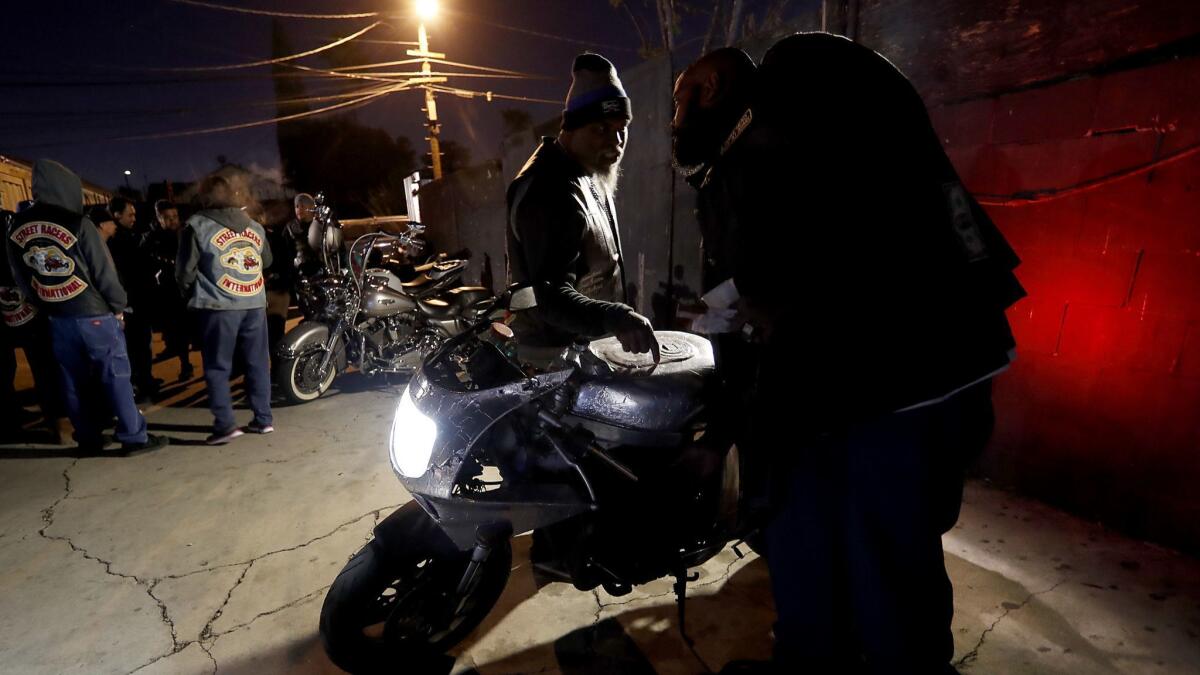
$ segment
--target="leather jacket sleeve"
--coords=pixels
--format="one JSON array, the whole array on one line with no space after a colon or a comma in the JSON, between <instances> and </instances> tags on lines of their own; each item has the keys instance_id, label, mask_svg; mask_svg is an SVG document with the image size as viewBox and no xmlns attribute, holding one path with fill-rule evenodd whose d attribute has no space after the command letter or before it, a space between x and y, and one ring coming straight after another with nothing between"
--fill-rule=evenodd
<instances>
[{"instance_id":1,"label":"leather jacket sleeve","mask_svg":"<svg viewBox=\"0 0 1200 675\"><path fill-rule=\"evenodd\" d=\"M194 230L189 224L182 231L180 237L180 245L176 260L175 277L177 285L184 298L191 297L191 292L197 276L200 253Z\"/></svg>"},{"instance_id":2,"label":"leather jacket sleeve","mask_svg":"<svg viewBox=\"0 0 1200 675\"><path fill-rule=\"evenodd\" d=\"M534 287L538 304L536 315L544 322L562 330L586 337L597 337L609 332L616 319L633 309L627 305L590 298L577 290L576 285L582 253L582 242L587 226L586 209L564 185L535 181L525 196L515 207L512 225L528 275L528 280Z\"/></svg>"}]
</instances>

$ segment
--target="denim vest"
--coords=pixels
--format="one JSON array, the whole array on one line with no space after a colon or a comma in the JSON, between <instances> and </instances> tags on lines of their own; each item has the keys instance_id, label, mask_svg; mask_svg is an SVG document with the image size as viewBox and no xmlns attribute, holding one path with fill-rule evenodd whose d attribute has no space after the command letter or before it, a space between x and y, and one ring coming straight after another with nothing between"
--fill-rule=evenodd
<instances>
[{"instance_id":1,"label":"denim vest","mask_svg":"<svg viewBox=\"0 0 1200 675\"><path fill-rule=\"evenodd\" d=\"M246 220L237 224L246 226L240 233L214 218L230 215L224 210L202 211L192 216L188 222L194 233L200 254L195 285L187 306L194 309L223 310L240 310L266 307L263 254L266 238L264 228L240 212L235 215Z\"/></svg>"}]
</instances>

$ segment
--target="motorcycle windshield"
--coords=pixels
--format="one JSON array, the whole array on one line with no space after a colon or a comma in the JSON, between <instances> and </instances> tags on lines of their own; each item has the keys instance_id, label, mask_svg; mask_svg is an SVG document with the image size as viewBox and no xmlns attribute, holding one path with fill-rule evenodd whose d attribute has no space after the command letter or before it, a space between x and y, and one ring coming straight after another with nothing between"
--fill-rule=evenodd
<instances>
[{"instance_id":1,"label":"motorcycle windshield","mask_svg":"<svg viewBox=\"0 0 1200 675\"><path fill-rule=\"evenodd\" d=\"M460 469L472 448L497 420L521 406L561 386L570 376L570 371L550 373L533 378L522 378L491 388L472 390L452 386L453 378L446 364L438 365L427 362L412 378L403 396L409 397L419 416L415 423L432 431L433 440L424 472L414 477L419 469L406 473L400 469L393 446L393 467L404 486L412 493L444 498L450 496ZM403 422L399 414L392 430L393 436L419 432L415 429L400 428Z\"/></svg>"},{"instance_id":2,"label":"motorcycle windshield","mask_svg":"<svg viewBox=\"0 0 1200 675\"><path fill-rule=\"evenodd\" d=\"M373 267L380 263L381 259L393 257L403 252L399 237L386 233L371 233L360 237L351 245L349 253L349 263L352 274L355 279L361 279L366 268Z\"/></svg>"}]
</instances>

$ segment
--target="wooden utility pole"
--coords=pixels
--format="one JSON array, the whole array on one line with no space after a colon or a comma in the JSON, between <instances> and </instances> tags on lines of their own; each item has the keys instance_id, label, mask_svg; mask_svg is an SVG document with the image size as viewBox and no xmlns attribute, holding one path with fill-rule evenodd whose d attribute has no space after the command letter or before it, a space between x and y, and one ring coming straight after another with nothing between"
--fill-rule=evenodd
<instances>
[{"instance_id":1,"label":"wooden utility pole","mask_svg":"<svg viewBox=\"0 0 1200 675\"><path fill-rule=\"evenodd\" d=\"M413 84L421 84L425 91L425 106L424 111L427 117L427 127L429 131L428 140L430 144L432 173L435 180L442 178L442 169L439 137L440 129L434 93L432 85L438 82L445 82L448 78L432 76L432 65L430 59L445 59L445 54L430 52L427 31L423 20L419 25L418 32L418 42L419 48L415 50L407 50L407 54L422 59L421 68L421 77L411 80Z\"/></svg>"}]
</instances>

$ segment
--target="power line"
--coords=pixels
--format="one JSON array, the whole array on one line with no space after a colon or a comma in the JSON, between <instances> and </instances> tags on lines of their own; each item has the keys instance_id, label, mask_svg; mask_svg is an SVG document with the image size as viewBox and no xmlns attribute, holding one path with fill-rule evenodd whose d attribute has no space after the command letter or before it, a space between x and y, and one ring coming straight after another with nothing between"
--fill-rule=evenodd
<instances>
[{"instance_id":1,"label":"power line","mask_svg":"<svg viewBox=\"0 0 1200 675\"><path fill-rule=\"evenodd\" d=\"M379 91L359 97L353 100L328 106L314 110L250 122L223 126L174 132L147 134L114 138L109 140L115 141L146 140L172 138L208 134L256 127L304 118L327 113L335 110L363 105L382 96L408 88L407 85L396 85L391 87L381 87Z\"/></svg>"},{"instance_id":2,"label":"power line","mask_svg":"<svg viewBox=\"0 0 1200 675\"><path fill-rule=\"evenodd\" d=\"M309 56L329 50L351 41L358 37L379 26L381 22L377 21L370 25L352 34L311 50L276 58L255 61L246 63L215 66L156 68L138 69L159 72L203 72L233 70L269 65L279 64Z\"/></svg>"},{"instance_id":3,"label":"power line","mask_svg":"<svg viewBox=\"0 0 1200 675\"><path fill-rule=\"evenodd\" d=\"M454 15L497 28L547 39L590 47L598 47L610 50L636 52L635 48L583 40L560 35L551 34L503 24L461 11L453 11Z\"/></svg>"},{"instance_id":4,"label":"power line","mask_svg":"<svg viewBox=\"0 0 1200 675\"><path fill-rule=\"evenodd\" d=\"M380 17L382 13L376 12L345 14L311 14L262 10L225 5L197 0L168 0L175 3L237 13L287 18L318 19L352 19Z\"/></svg>"},{"instance_id":5,"label":"power line","mask_svg":"<svg viewBox=\"0 0 1200 675\"><path fill-rule=\"evenodd\" d=\"M500 94L492 92L483 92L463 89L459 88L433 85L432 88L437 91L450 94L464 98L475 98L482 97L490 99L498 99L547 104L558 105L563 105L562 101L512 95Z\"/></svg>"}]
</instances>

